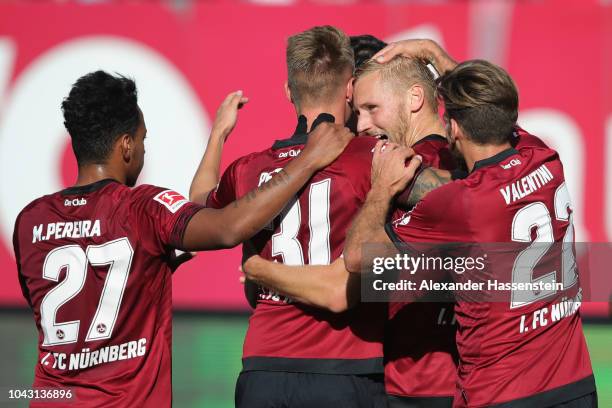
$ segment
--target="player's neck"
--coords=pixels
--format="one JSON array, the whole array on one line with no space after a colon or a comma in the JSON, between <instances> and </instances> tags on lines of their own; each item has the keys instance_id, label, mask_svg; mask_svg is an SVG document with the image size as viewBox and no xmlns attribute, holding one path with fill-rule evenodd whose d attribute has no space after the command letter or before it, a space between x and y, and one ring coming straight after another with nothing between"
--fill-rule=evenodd
<instances>
[{"instance_id":1,"label":"player's neck","mask_svg":"<svg viewBox=\"0 0 612 408\"><path fill-rule=\"evenodd\" d=\"M79 166L78 170L78 174L75 186L81 186L91 184L106 179L113 179L125 184L126 179L124 175L118 174L118 172L113 170L106 164L89 164L85 165Z\"/></svg>"},{"instance_id":2,"label":"player's neck","mask_svg":"<svg viewBox=\"0 0 612 408\"><path fill-rule=\"evenodd\" d=\"M342 123L345 115L344 109L344 105L340 106L328 105L326 106L320 106L311 108L307 107L300 109L297 113L306 117L307 121L308 131L311 131L311 126L317 117L322 113L327 113L333 115L336 123Z\"/></svg>"},{"instance_id":3,"label":"player's neck","mask_svg":"<svg viewBox=\"0 0 612 408\"><path fill-rule=\"evenodd\" d=\"M512 147L508 142L501 145L479 145L472 143L468 142L462 152L469 172L472 171L476 162L490 158L503 151Z\"/></svg>"},{"instance_id":4,"label":"player's neck","mask_svg":"<svg viewBox=\"0 0 612 408\"><path fill-rule=\"evenodd\" d=\"M436 113L430 113L421 118L414 118L413 125L408 130L407 134L404 139L406 146L412 146L424 138L433 134L437 134L446 137L445 129L442 123Z\"/></svg>"}]
</instances>

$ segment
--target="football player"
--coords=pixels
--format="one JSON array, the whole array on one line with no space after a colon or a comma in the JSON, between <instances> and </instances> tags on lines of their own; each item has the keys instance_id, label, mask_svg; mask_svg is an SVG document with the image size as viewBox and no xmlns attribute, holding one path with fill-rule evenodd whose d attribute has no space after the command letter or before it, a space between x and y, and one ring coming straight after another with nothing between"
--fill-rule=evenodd
<instances>
[{"instance_id":1,"label":"football player","mask_svg":"<svg viewBox=\"0 0 612 408\"><path fill-rule=\"evenodd\" d=\"M259 287L257 305L250 319L243 350L243 368L236 385L236 407L268 407L275 406L310 407L371 407L386 406L383 381L383 352L382 343L385 310L377 305L367 305L339 314L301 304L268 288ZM336 27L324 26L310 29L289 38L287 48L288 80L286 86L287 97L295 106L297 117L296 129L292 136L276 141L271 148L242 157L230 165L222 177L217 190L210 195L209 204L214 207L222 206L269 179L273 180L291 158L300 155L313 130L326 121L345 123L350 113L347 108L354 61L348 37ZM354 139L343 154L332 164L316 174L276 221L242 247L246 256L255 253L268 260L277 260L289 265L327 265L341 254L346 231L370 187L369 165L376 139L367 137Z\"/></svg>"},{"instance_id":2,"label":"football player","mask_svg":"<svg viewBox=\"0 0 612 408\"><path fill-rule=\"evenodd\" d=\"M372 189L349 233L344 254L347 270L357 273L367 271L371 261L362 249L365 243L397 243L400 250L407 250L401 243L453 243L542 242L545 253L553 244L574 243L570 200L558 154L542 145L518 150L511 145L518 115L518 95L514 82L504 70L486 61L474 60L459 64L440 79L438 90L444 102L449 141L466 162L468 176L434 190L418 203L403 222L386 224L386 217L394 195L401 191L413 175L405 169L405 153L393 146L375 151L372 172ZM582 329L579 308L581 296L572 250L556 258L554 282L563 282L562 288L547 292L523 291L519 301L500 302L474 301L458 293L455 311L458 326L457 343L460 358L454 406L592 407L597 405L595 386L589 355ZM512 283L537 280L533 271L543 254L529 267L522 265L523 257L512 262L487 264L491 279L512 278ZM569 299L569 311L551 319L542 318L564 299ZM448 278L460 281L462 275L451 273Z\"/></svg>"},{"instance_id":3,"label":"football player","mask_svg":"<svg viewBox=\"0 0 612 408\"><path fill-rule=\"evenodd\" d=\"M228 201L222 209L210 209L191 202L174 190L148 185L133 188L144 164L146 127L143 113L138 106L136 86L131 79L98 71L79 77L61 106L78 165L78 177L74 186L36 199L22 210L15 223L13 244L23 295L32 309L39 334L39 356L35 369L34 388L64 389L72 393L71 406L94 407L155 407L171 405L172 267L174 249L201 250L233 247L251 236L272 220L315 172L335 160L353 137L342 125L323 124L312 132L299 157L287 162L270 182L256 185L240 199ZM33 407L44 402L32 401Z\"/></svg>"},{"instance_id":4,"label":"football player","mask_svg":"<svg viewBox=\"0 0 612 408\"><path fill-rule=\"evenodd\" d=\"M399 219L404 215L406 207L413 205L432 182L441 178L450 181L450 174L440 174L436 168L451 170L456 166L449 150L444 127L438 116L436 93L434 78L422 60L398 56L384 65L371 59L356 70L354 85L353 103L358 115L358 132L387 139L403 146L410 146L424 160L418 183L408 188L400 200L404 205L393 214L392 219ZM435 303L406 304L392 301L389 305L389 315L385 335L385 384L390 406L436 406L451 406L455 388L456 357L455 328L452 322L453 304ZM303 302L335 311L343 311L359 301L359 279L348 274L341 259L328 266L291 266L271 262L255 256L247 261L243 267L248 278ZM446 315L446 319L441 322L440 314Z\"/></svg>"}]
</instances>

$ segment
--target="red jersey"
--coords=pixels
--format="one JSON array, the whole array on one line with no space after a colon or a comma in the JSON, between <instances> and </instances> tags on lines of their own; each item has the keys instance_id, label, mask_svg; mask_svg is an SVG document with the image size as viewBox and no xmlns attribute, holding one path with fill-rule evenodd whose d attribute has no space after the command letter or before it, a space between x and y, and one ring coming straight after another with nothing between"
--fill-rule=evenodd
<instances>
[{"instance_id":1,"label":"red jersey","mask_svg":"<svg viewBox=\"0 0 612 408\"><path fill-rule=\"evenodd\" d=\"M524 149L535 148L549 148L542 140L535 136L529 133L520 127L516 126L513 132L512 136L510 140L511 145L516 149L520 151Z\"/></svg>"},{"instance_id":2,"label":"red jersey","mask_svg":"<svg viewBox=\"0 0 612 408\"><path fill-rule=\"evenodd\" d=\"M386 309L386 304L362 304L346 312L338 314L296 303L265 288L259 288L258 303L250 319L243 350L243 371L262 370L346 374L362 374L383 373L382 342ZM328 264L342 254L346 233L370 188L371 161L376 138L360 137L351 141L343 153L330 165L317 173L267 230L263 230L251 240L257 246L261 257L290 265L315 264ZM209 206L222 207L267 181L301 151L307 139L303 118L292 138L276 142L272 148L242 157L230 165L222 177L218 188L209 198Z\"/></svg>"},{"instance_id":3,"label":"red jersey","mask_svg":"<svg viewBox=\"0 0 612 408\"><path fill-rule=\"evenodd\" d=\"M455 161L449 148L447 139L443 136L434 134L425 137L416 142L412 147L416 154L421 155L423 159L422 164L423 167L433 167L445 170L454 170L456 166Z\"/></svg>"},{"instance_id":4,"label":"red jersey","mask_svg":"<svg viewBox=\"0 0 612 408\"><path fill-rule=\"evenodd\" d=\"M523 406L551 406L591 393L596 389L578 308L581 301L581 293L576 282L575 269L563 267L559 256L555 282L563 282L564 289L543 294L533 291L531 299L520 302L470 302L458 298L455 310L458 327L456 340L460 358L457 392L454 401L455 406L482 407L511 402ZM534 242L554 243L573 242L569 196L564 178L562 165L555 151L532 144L520 151L510 148L488 159L477 162L468 177L441 187L427 195L410 213L410 217L388 229L392 240L417 243L464 242L489 243L517 242L530 247ZM494 266L492 278L514 279L527 273L527 280L544 279L536 270L537 265L527 268L518 261L516 254L511 254L517 261ZM563 312L559 312L561 302L565 305ZM563 297L572 300L565 304Z\"/></svg>"},{"instance_id":5,"label":"red jersey","mask_svg":"<svg viewBox=\"0 0 612 408\"><path fill-rule=\"evenodd\" d=\"M74 187L37 199L23 209L16 221L14 233L14 247L22 291L34 314L39 334L39 356L35 371L34 388L71 388L76 395L70 406L130 407L170 406L172 397L171 381L172 299L171 271L167 263L173 249L181 246L183 234L189 219L201 208L174 191L148 185L132 189L113 180L108 179L80 187Z\"/></svg>"},{"instance_id":6,"label":"red jersey","mask_svg":"<svg viewBox=\"0 0 612 408\"><path fill-rule=\"evenodd\" d=\"M416 303L390 302L389 307L389 319L386 330L384 346L385 360L385 387L388 394L405 397L418 398L452 398L456 389L457 353L455 339L456 328L452 303ZM430 135L418 141L412 147L423 159L422 167L434 167L446 170L455 170L455 163L448 147L447 139L439 135ZM393 213L391 220L401 219L407 211L397 208Z\"/></svg>"}]
</instances>

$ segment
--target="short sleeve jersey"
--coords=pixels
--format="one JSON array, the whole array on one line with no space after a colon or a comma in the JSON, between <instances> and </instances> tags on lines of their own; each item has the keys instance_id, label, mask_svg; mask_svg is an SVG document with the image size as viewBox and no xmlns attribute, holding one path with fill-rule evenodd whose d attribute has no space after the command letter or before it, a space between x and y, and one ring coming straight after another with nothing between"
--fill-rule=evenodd
<instances>
[{"instance_id":1,"label":"short sleeve jersey","mask_svg":"<svg viewBox=\"0 0 612 408\"><path fill-rule=\"evenodd\" d=\"M385 386L388 394L397 396L415 398L453 398L455 391L457 364L457 352L455 342L454 303L433 303L419 302L415 303L391 302L389 306L389 317L385 334ZM448 146L447 139L440 135L429 135L415 143L412 147L423 159L422 168L431 167L454 171L456 165ZM391 221L403 219L409 211L396 207L391 217Z\"/></svg>"},{"instance_id":2,"label":"short sleeve jersey","mask_svg":"<svg viewBox=\"0 0 612 408\"><path fill-rule=\"evenodd\" d=\"M502 302L466 301L458 298L455 310L458 328L456 340L459 354L458 387L454 402L455 406L481 407L514 402L524 403L528 406L549 406L588 394L595 389L589 355L582 329L579 308L581 297L579 287L565 277L560 264L556 267L557 282L567 281L565 287L545 298L516 305ZM539 145L536 138L527 146L516 145L519 149L510 148L488 159L477 162L468 177L443 186L433 191L417 204L406 220L387 229L393 241L408 243L494 243L521 242L528 246L534 240L553 243L573 242L573 228L571 224L571 206L560 160L555 151ZM513 263L505 262L502 267L492 266L493 277L508 283L513 275ZM564 297L571 300L564 312L559 312ZM533 279L540 278L532 269Z\"/></svg>"},{"instance_id":3,"label":"short sleeve jersey","mask_svg":"<svg viewBox=\"0 0 612 408\"><path fill-rule=\"evenodd\" d=\"M174 191L149 185L131 188L112 180L103 180L86 186L71 188L39 198L23 209L16 221L14 233L14 247L22 291L33 311L39 334L39 355L35 370L34 386L43 388L60 387L73 389L76 394L72 404L76 406L97 407L170 406L172 397L171 382L172 295L171 272L168 262L175 248L180 248L185 228L192 216L201 208Z\"/></svg>"},{"instance_id":4,"label":"short sleeve jersey","mask_svg":"<svg viewBox=\"0 0 612 408\"><path fill-rule=\"evenodd\" d=\"M344 313L337 314L296 303L265 288L259 288L257 305L250 319L243 350L243 369L344 374L369 374L382 372L382 341L386 309L385 304L364 304ZM260 255L266 259L279 261L289 265L315 264L327 264L341 256L347 230L363 203L370 188L371 161L376 139L368 137L357 137L351 141L343 153L331 165L315 174L310 181L285 208L276 220L252 239L249 243L256 246ZM230 165L223 175L217 190L209 197L208 205L219 208L268 181L302 151L307 139L305 123L302 118L292 138L278 141L269 149L242 157Z\"/></svg>"}]
</instances>

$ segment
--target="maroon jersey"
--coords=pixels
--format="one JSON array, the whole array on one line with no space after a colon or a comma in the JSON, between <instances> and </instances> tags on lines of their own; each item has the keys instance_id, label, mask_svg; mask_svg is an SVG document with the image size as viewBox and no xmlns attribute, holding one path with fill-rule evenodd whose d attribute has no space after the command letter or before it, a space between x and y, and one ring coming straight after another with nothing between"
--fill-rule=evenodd
<instances>
[{"instance_id":1,"label":"maroon jersey","mask_svg":"<svg viewBox=\"0 0 612 408\"><path fill-rule=\"evenodd\" d=\"M72 388L77 396L70 405L88 407L171 406L171 384L172 290L170 269L167 263L174 248L181 246L183 233L191 217L201 208L171 190L145 185L132 189L113 180L108 179L80 187L74 187L37 199L23 209L17 219L14 232L14 248L23 294L33 311L39 334L39 356L35 371L34 388Z\"/></svg>"},{"instance_id":2,"label":"maroon jersey","mask_svg":"<svg viewBox=\"0 0 612 408\"><path fill-rule=\"evenodd\" d=\"M520 151L524 149L535 148L546 148L548 147L542 140L526 131L519 126L516 126L511 138L510 142L514 148Z\"/></svg>"},{"instance_id":3,"label":"maroon jersey","mask_svg":"<svg viewBox=\"0 0 612 408\"><path fill-rule=\"evenodd\" d=\"M544 294L534 291L520 302L473 302L459 297L455 310L458 327L456 340L460 358L455 406L481 407L510 402L528 406L550 406L591 393L595 388L589 356L582 329L578 307L581 301L581 292L576 282L575 268L561 266L561 257L556 257L556 282L563 282L563 289ZM531 142L530 147L517 150L510 148L488 159L477 162L469 177L441 187L427 195L404 220L387 229L393 240L405 242L464 242L491 243L516 242L531 248L534 242L552 243L573 242L570 203L561 163L556 152ZM526 281L544 279L541 271L535 271L537 266L525 267L515 254L510 253L514 262L491 263L493 276L504 282ZM453 273L453 280L462 276Z\"/></svg>"},{"instance_id":4,"label":"maroon jersey","mask_svg":"<svg viewBox=\"0 0 612 408\"><path fill-rule=\"evenodd\" d=\"M258 303L250 319L243 350L243 371L262 370L345 374L363 374L382 373L382 342L386 309L385 304L363 304L344 313L336 314L325 310L307 307L264 288L259 288ZM250 241L257 246L262 257L290 265L315 264L328 264L342 254L346 232L370 189L371 162L376 139L368 137L360 137L351 141L339 158L326 168L316 173L293 202L289 203L275 222ZM229 166L222 177L218 189L209 197L209 205L219 208L267 181L301 151L307 139L303 119L292 138L276 142L272 148L240 158Z\"/></svg>"},{"instance_id":5,"label":"maroon jersey","mask_svg":"<svg viewBox=\"0 0 612 408\"><path fill-rule=\"evenodd\" d=\"M423 167L433 167L445 170L454 170L456 165L451 152L448 147L448 140L442 135L432 134L416 142L412 147L416 154L421 155L423 159L422 164Z\"/></svg>"},{"instance_id":6,"label":"maroon jersey","mask_svg":"<svg viewBox=\"0 0 612 408\"><path fill-rule=\"evenodd\" d=\"M405 397L418 398L445 397L449 399L454 395L456 386L457 354L455 342L456 327L453 313L454 303L416 303L390 302L389 307L389 319L386 330L384 347L385 359L385 387L388 394ZM412 147L423 159L422 167L433 167L454 171L455 163L449 150L447 139L438 135L430 135L418 141ZM406 211L398 208L393 213L391 220L401 220Z\"/></svg>"}]
</instances>

